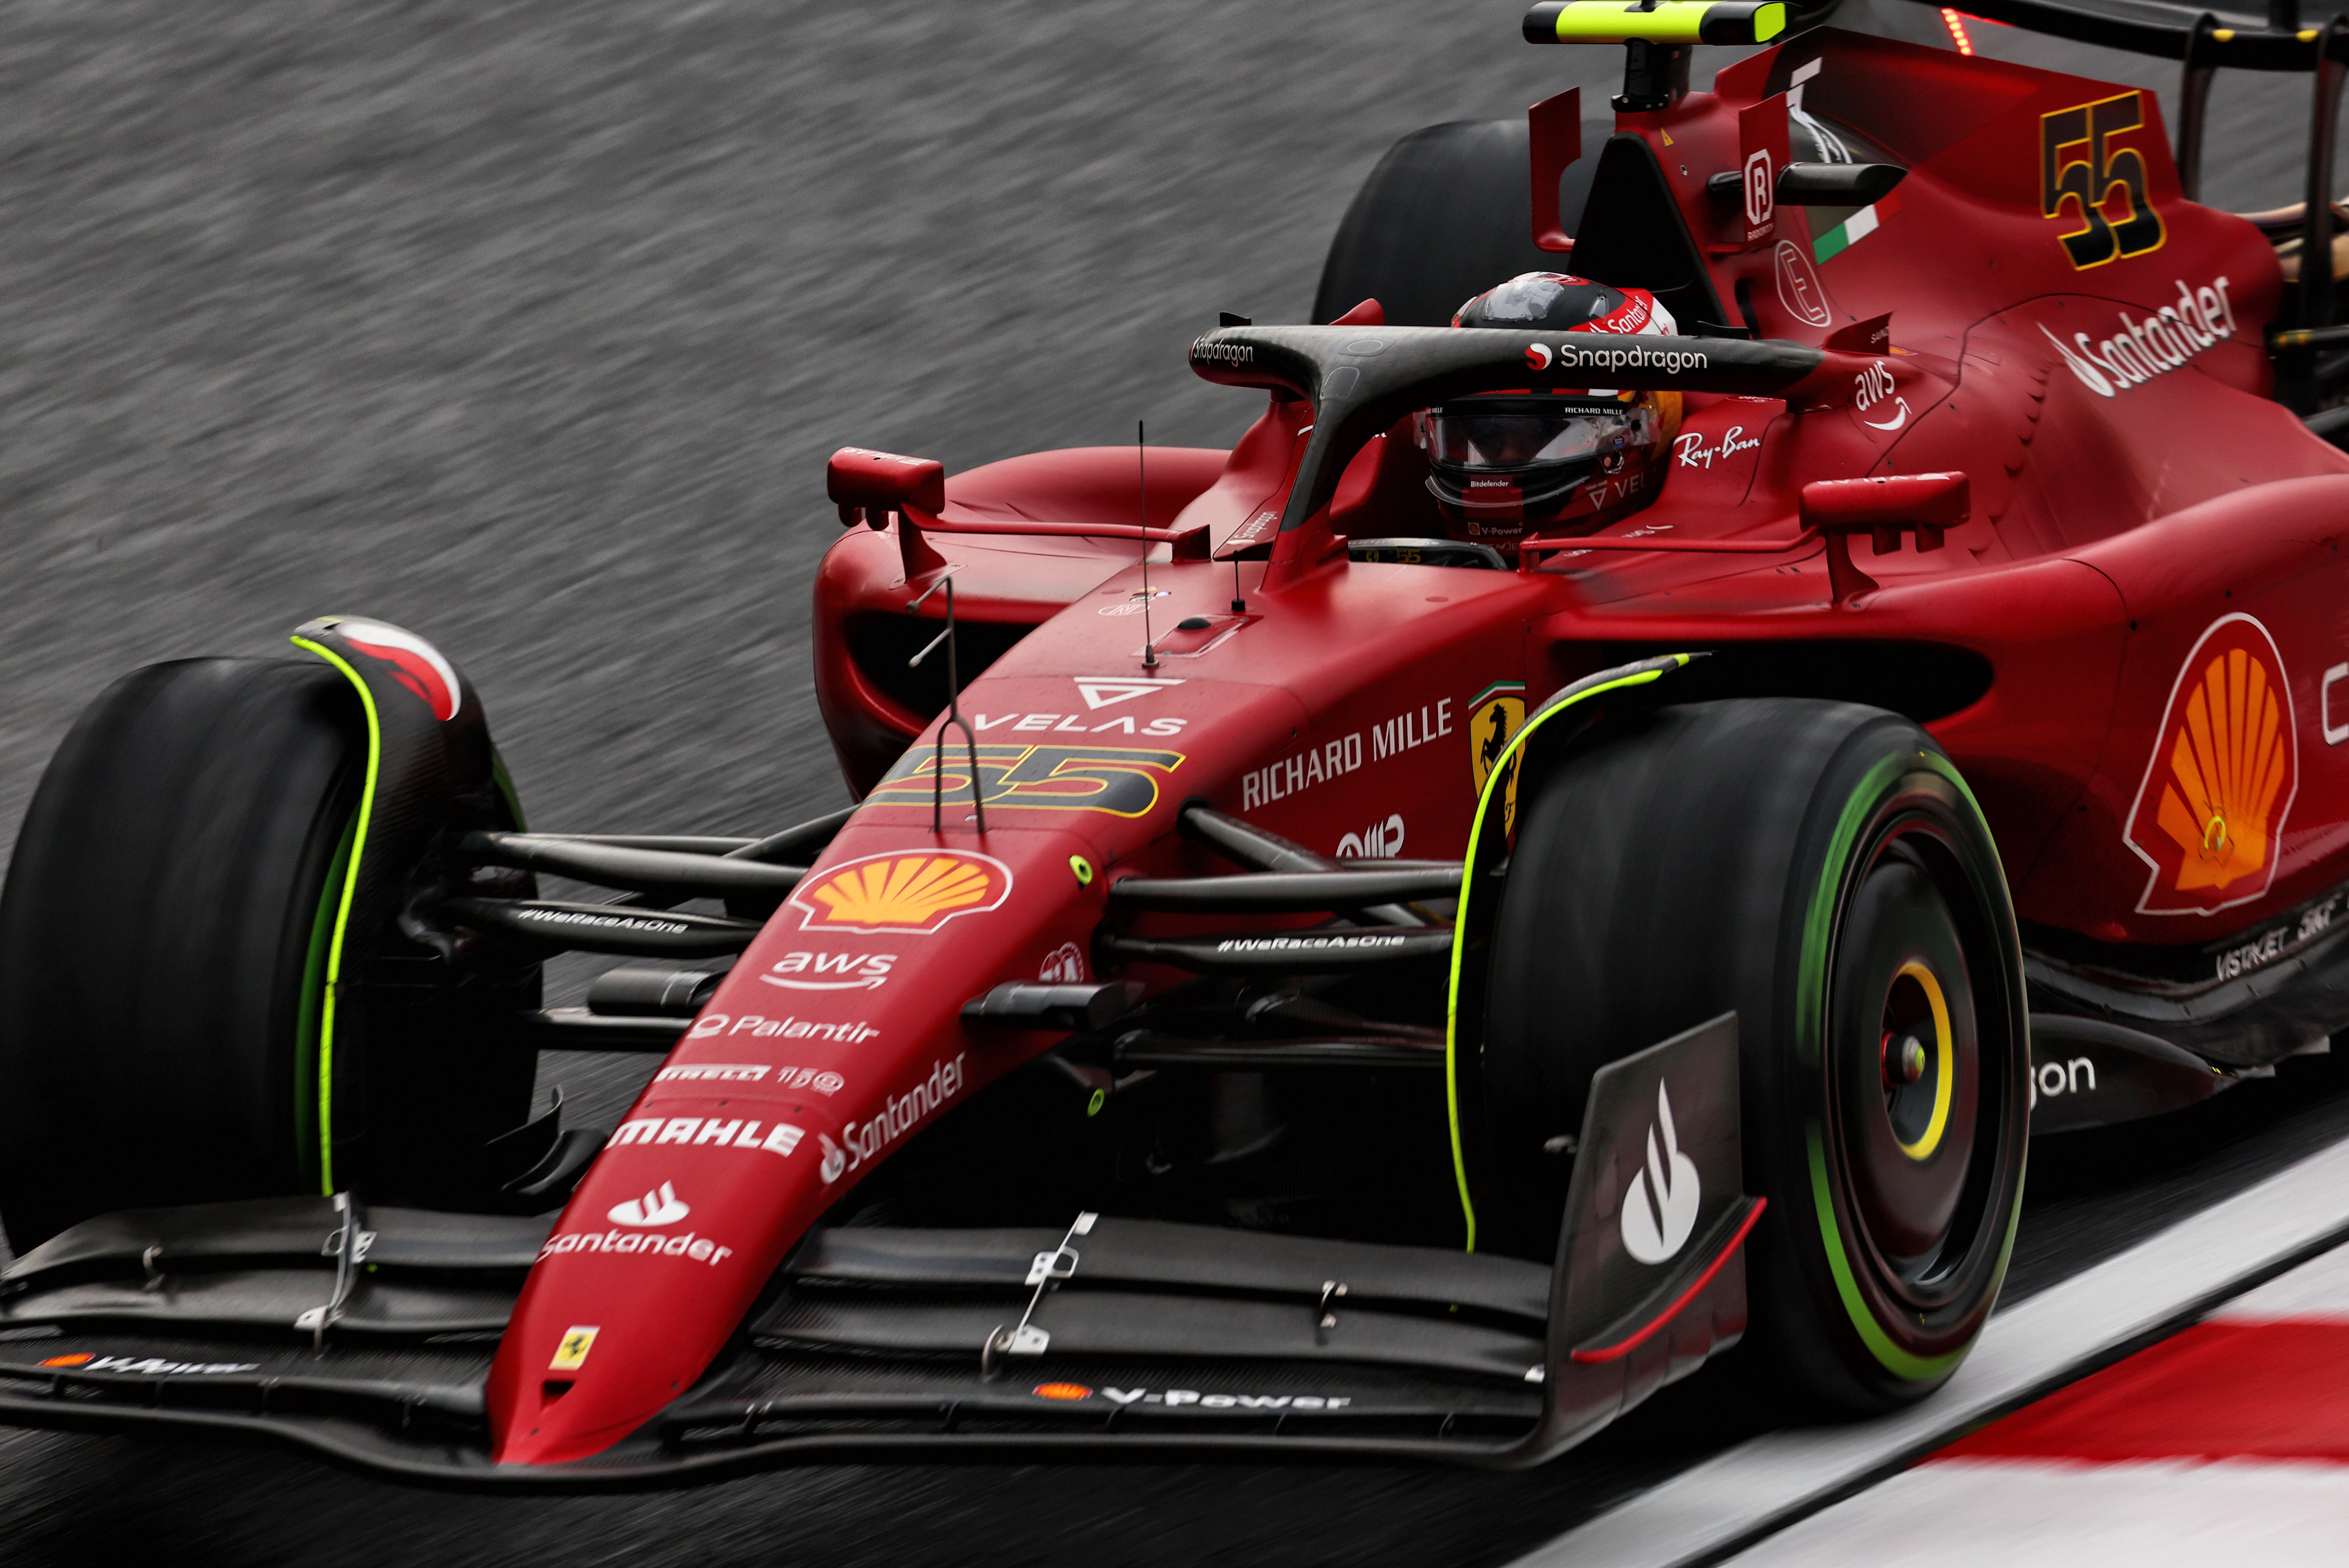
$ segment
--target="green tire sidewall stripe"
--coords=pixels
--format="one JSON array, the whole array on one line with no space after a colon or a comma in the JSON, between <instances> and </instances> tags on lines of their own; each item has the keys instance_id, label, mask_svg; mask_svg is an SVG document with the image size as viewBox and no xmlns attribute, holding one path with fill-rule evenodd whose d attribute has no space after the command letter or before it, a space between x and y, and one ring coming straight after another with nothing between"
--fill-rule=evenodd
<instances>
[{"instance_id":1,"label":"green tire sidewall stripe","mask_svg":"<svg viewBox=\"0 0 2349 1568\"><path fill-rule=\"evenodd\" d=\"M492 746L492 783L511 813L514 832L528 832L521 799L502 757Z\"/></svg>"},{"instance_id":2,"label":"green tire sidewall stripe","mask_svg":"<svg viewBox=\"0 0 2349 1568\"><path fill-rule=\"evenodd\" d=\"M378 714L367 685L347 661L320 643L298 636L291 639L294 644L326 660L348 680L359 696L367 723L368 752L361 800L352 826L352 847L336 909L331 941L326 956L324 999L320 1013L316 1057L316 1117L321 1190L329 1197L336 1190L333 1168L333 1050L343 958L349 920L378 786L382 744Z\"/></svg>"},{"instance_id":3,"label":"green tire sidewall stripe","mask_svg":"<svg viewBox=\"0 0 2349 1568\"><path fill-rule=\"evenodd\" d=\"M1470 897L1485 824L1514 773L1518 754L1530 737L1551 719L1589 699L1615 691L1650 684L1671 670L1685 666L1695 656L1684 653L1667 656L1629 672L1599 671L1586 689L1564 688L1519 727L1488 773L1472 819L1469 839L1464 857L1463 883L1454 917L1447 994L1445 1065L1447 1112L1454 1170L1465 1225L1464 1251L1475 1251L1477 1222L1466 1169L1460 1115L1458 1024L1460 989Z\"/></svg>"},{"instance_id":4,"label":"green tire sidewall stripe","mask_svg":"<svg viewBox=\"0 0 2349 1568\"><path fill-rule=\"evenodd\" d=\"M1953 764L1936 752L1921 751L1914 756L1888 757L1870 768L1854 789L1837 823L1805 922L1797 980L1796 1051L1803 1067L1820 1067L1824 1062L1826 961L1847 869L1866 821L1887 783L1920 761L1954 784L1979 820L1980 805ZM1841 1235L1819 1123L1813 1119L1806 1124L1807 1163L1816 1214L1828 1268L1848 1318L1866 1348L1885 1369L1904 1379L1920 1382L1943 1376L1963 1358L1970 1344L1938 1356L1919 1356L1893 1343L1861 1293ZM2018 1180L2010 1207L1994 1281L2003 1279L2019 1224L2022 1185Z\"/></svg>"}]
</instances>

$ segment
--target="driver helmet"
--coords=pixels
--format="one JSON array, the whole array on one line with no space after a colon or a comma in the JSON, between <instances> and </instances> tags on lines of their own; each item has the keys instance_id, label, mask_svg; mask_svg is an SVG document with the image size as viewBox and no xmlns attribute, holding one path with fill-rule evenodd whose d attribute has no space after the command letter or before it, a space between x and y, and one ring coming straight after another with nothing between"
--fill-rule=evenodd
<instances>
[{"instance_id":1,"label":"driver helmet","mask_svg":"<svg viewBox=\"0 0 2349 1568\"><path fill-rule=\"evenodd\" d=\"M1526 535L1591 532L1651 504L1661 492L1667 452L1682 417L1680 393L1591 389L1573 392L1519 390L1476 394L1427 409L1419 418L1418 438L1431 468L1427 483L1454 536L1508 545ZM1522 274L1467 301L1453 317L1453 327L1676 335L1674 317L1645 289L1619 288L1559 273Z\"/></svg>"}]
</instances>

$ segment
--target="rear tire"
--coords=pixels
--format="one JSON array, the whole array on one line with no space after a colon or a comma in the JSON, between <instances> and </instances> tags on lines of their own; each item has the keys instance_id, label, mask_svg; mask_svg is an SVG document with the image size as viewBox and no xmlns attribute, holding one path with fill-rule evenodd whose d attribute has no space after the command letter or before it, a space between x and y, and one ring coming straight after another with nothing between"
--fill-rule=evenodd
<instances>
[{"instance_id":1,"label":"rear tire","mask_svg":"<svg viewBox=\"0 0 2349 1568\"><path fill-rule=\"evenodd\" d=\"M1466 299L1525 271L1567 269L1570 258L1542 251L1531 242L1530 161L1526 121L1518 119L1451 122L1424 128L1399 140L1372 170L1350 204L1329 249L1311 317L1324 324L1366 298L1378 298L1389 325L1445 326ZM1562 213L1568 233L1577 229L1598 159L1588 155L1570 166L1561 182ZM1585 127L1584 144L1594 153L1613 126L1596 121Z\"/></svg>"},{"instance_id":2,"label":"rear tire","mask_svg":"<svg viewBox=\"0 0 2349 1568\"><path fill-rule=\"evenodd\" d=\"M1578 1130L1591 1076L1603 1064L1733 1009L1739 1015L1747 1189L1769 1199L1748 1270L1753 1328L1762 1366L1831 1412L1877 1412L1917 1400L1945 1380L1979 1334L1998 1293L2020 1201L2027 1131L2026 1013L2017 929L1990 831L1972 798L1931 739L1905 718L1852 704L1773 698L1665 708L1612 722L1548 776L1524 812L1494 931L1485 1071L1498 1190L1489 1232L1504 1249L1546 1259L1556 1248L1568 1162L1541 1152L1544 1140Z\"/></svg>"}]
</instances>

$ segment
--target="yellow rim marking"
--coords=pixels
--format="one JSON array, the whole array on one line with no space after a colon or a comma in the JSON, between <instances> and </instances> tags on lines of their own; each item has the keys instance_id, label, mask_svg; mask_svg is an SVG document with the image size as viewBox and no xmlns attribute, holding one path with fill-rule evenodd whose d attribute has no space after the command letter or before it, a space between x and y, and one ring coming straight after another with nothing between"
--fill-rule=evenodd
<instances>
[{"instance_id":1,"label":"yellow rim marking","mask_svg":"<svg viewBox=\"0 0 2349 1568\"><path fill-rule=\"evenodd\" d=\"M1915 979L1926 994L1933 1015L1937 1064L1934 1107L1927 1127L1916 1143L1899 1142L1901 1151L1914 1160L1923 1161L1936 1151L1944 1135L1954 1096L1954 1050L1947 1002L1937 978L1922 962L1912 961L1903 965L1897 976Z\"/></svg>"}]
</instances>

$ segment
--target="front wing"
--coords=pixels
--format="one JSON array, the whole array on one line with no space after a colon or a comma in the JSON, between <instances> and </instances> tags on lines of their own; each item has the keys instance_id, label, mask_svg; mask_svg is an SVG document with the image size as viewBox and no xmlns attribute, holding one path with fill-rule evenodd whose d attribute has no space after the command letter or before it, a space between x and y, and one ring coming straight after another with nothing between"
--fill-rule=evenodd
<instances>
[{"instance_id":1,"label":"front wing","mask_svg":"<svg viewBox=\"0 0 2349 1568\"><path fill-rule=\"evenodd\" d=\"M846 1229L812 1232L707 1377L650 1424L601 1456L560 1466L496 1466L482 1386L514 1298L550 1228L549 1220L362 1208L347 1197L268 1199L102 1216L52 1239L0 1275L0 1421L47 1428L231 1432L295 1444L360 1469L427 1485L588 1491L667 1486L797 1462L885 1458L1288 1455L1526 1466L1560 1452L1737 1339L1745 1323L1743 1245L1762 1207L1740 1192L1734 1018L1724 1018L1608 1067L1593 1085L1556 1262L1081 1214L1066 1231ZM1642 1251L1670 1255L1643 1264L1624 1249L1628 1204ZM593 1376L592 1344L574 1366L548 1376Z\"/></svg>"}]
</instances>

